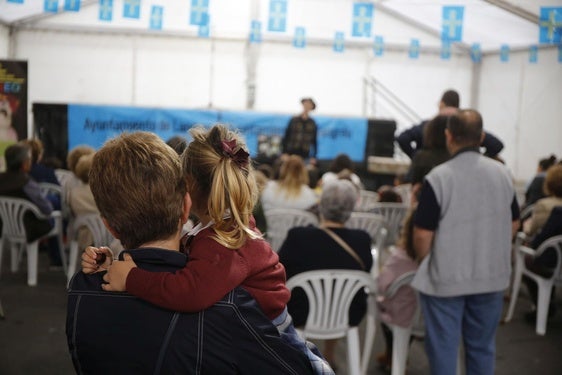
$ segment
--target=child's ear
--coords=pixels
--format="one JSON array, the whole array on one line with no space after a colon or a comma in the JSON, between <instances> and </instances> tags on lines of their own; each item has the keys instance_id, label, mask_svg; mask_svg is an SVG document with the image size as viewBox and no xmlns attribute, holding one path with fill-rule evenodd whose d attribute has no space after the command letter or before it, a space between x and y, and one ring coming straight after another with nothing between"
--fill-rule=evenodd
<instances>
[{"instance_id":1,"label":"child's ear","mask_svg":"<svg viewBox=\"0 0 562 375\"><path fill-rule=\"evenodd\" d=\"M119 236L119 235L116 230L112 227L110 225L107 220L103 217L102 216L102 220L104 224L104 225L112 235L115 239L120 239Z\"/></svg>"},{"instance_id":2,"label":"child's ear","mask_svg":"<svg viewBox=\"0 0 562 375\"><path fill-rule=\"evenodd\" d=\"M192 204L191 198L189 193L186 193L183 200L182 214L181 219L181 223L184 224L186 223L189 217L190 211Z\"/></svg>"}]
</instances>

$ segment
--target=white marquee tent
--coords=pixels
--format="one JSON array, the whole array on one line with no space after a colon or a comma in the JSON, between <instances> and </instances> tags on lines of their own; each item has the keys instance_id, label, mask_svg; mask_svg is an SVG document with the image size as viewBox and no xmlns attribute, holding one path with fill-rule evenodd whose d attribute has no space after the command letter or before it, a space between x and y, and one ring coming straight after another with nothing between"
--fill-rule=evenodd
<instances>
[{"instance_id":1,"label":"white marquee tent","mask_svg":"<svg viewBox=\"0 0 562 375\"><path fill-rule=\"evenodd\" d=\"M100 20L103 0L81 0L79 12L64 11L65 4L79 1L0 0L0 59L28 60L29 64L29 102L107 104L156 107L246 109L287 113L298 112L300 97L311 96L319 103L317 114L395 118L401 131L419 119L433 117L441 92L452 87L461 93L461 106L477 108L483 114L485 128L504 140L505 148L501 155L517 179L529 179L534 173L538 159L553 153L562 156L562 67L559 45L539 43L540 7L562 7L562 0L383 0L364 2L374 4L370 37L352 37L353 6L358 0L287 0L286 32L272 32L262 27L261 43L249 43L251 20L259 20L267 27L270 0L208 0L209 37L199 37L200 27L189 23L192 0L141 0L139 19L123 18L125 0L113 0L111 21ZM449 5L464 6L463 41L453 43L449 60L441 57L442 7ZM150 29L153 5L163 8L161 31ZM296 48L292 45L296 27L306 27L306 48ZM333 51L334 35L338 30L345 34L345 51L338 53ZM384 37L384 54L376 57L373 51L374 35ZM414 59L408 57L412 38L419 40L420 56ZM481 62L473 62L470 53L475 42L481 46ZM501 45L509 45L509 60L503 63L500 58ZM554 33L562 33L562 12L552 25ZM537 62L530 62L530 46L538 47ZM58 12L45 12L45 7L54 5Z\"/></svg>"}]
</instances>

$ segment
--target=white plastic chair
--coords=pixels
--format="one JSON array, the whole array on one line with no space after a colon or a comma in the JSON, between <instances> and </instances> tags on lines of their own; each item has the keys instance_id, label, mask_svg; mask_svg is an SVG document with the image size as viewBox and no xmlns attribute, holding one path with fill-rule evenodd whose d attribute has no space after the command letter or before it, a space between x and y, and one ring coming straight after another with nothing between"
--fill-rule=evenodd
<instances>
[{"instance_id":1,"label":"white plastic chair","mask_svg":"<svg viewBox=\"0 0 562 375\"><path fill-rule=\"evenodd\" d=\"M50 216L40 212L36 205L31 202L20 198L4 197L0 197L0 218L2 221L2 237L0 241L0 270L4 244L9 244L11 251L11 269L13 273L18 270L20 261L24 250L27 250L28 270L28 286L37 286L38 256L38 245L39 241L45 238L56 236L59 244L60 253L63 266L66 272L67 263L62 238L62 217L60 211L53 211ZM47 219L54 218L54 226L48 233L32 242L28 243L26 237L26 230L24 224L24 214L30 210L38 219L49 220Z\"/></svg>"},{"instance_id":2,"label":"white plastic chair","mask_svg":"<svg viewBox=\"0 0 562 375\"><path fill-rule=\"evenodd\" d=\"M365 230L371 237L372 242L371 253L373 257L373 266L371 269L371 273L373 277L377 276L380 263L380 257L385 245L388 232L386 228L386 219L381 215L365 212L353 212L348 220L344 225L348 228Z\"/></svg>"},{"instance_id":3,"label":"white plastic chair","mask_svg":"<svg viewBox=\"0 0 562 375\"><path fill-rule=\"evenodd\" d=\"M114 238L104 225L100 215L96 213L90 214L78 215L73 222L73 230L74 236L71 240L70 244L69 261L67 276L68 283L76 271L76 265L78 254L78 252L85 249L78 249L78 238L79 229L84 227L88 229L92 235L93 241L93 246L97 247L104 246L110 246Z\"/></svg>"},{"instance_id":4,"label":"white plastic chair","mask_svg":"<svg viewBox=\"0 0 562 375\"><path fill-rule=\"evenodd\" d=\"M317 270L297 274L287 281L287 287L291 290L297 287L302 288L307 296L309 304L309 314L303 331L298 331L304 338L323 339L333 339L347 337L347 358L349 375L357 375L366 373L375 335L375 314L374 295L376 287L374 280L367 272L351 270ZM349 327L349 308L354 297L360 289L365 289L368 296L367 322L363 352L360 356L360 347L358 327Z\"/></svg>"},{"instance_id":5,"label":"white plastic chair","mask_svg":"<svg viewBox=\"0 0 562 375\"><path fill-rule=\"evenodd\" d=\"M397 242L400 231L403 222L406 216L409 209L408 205L401 203L392 203L380 202L375 204L371 212L382 215L386 219L388 233L387 238L387 245L391 245Z\"/></svg>"},{"instance_id":6,"label":"white plastic chair","mask_svg":"<svg viewBox=\"0 0 562 375\"><path fill-rule=\"evenodd\" d=\"M264 211L267 223L267 231L266 236L271 245L272 249L277 252L279 250L285 239L289 230L294 227L298 227L311 225L318 225L318 218L313 214L307 211L295 209L275 208Z\"/></svg>"},{"instance_id":7,"label":"white plastic chair","mask_svg":"<svg viewBox=\"0 0 562 375\"><path fill-rule=\"evenodd\" d=\"M357 202L354 210L358 212L367 212L373 209L374 205L378 202L379 198L378 194L375 192L367 190L360 190L359 194L359 198Z\"/></svg>"},{"instance_id":8,"label":"white plastic chair","mask_svg":"<svg viewBox=\"0 0 562 375\"><path fill-rule=\"evenodd\" d=\"M412 197L412 184L408 183L409 184L403 184L396 186L393 187L393 190L401 196L402 202L404 204L408 206L410 206Z\"/></svg>"},{"instance_id":9,"label":"white plastic chair","mask_svg":"<svg viewBox=\"0 0 562 375\"><path fill-rule=\"evenodd\" d=\"M523 236L518 235L515 258L515 267L513 285L508 311L504 322L509 322L512 318L521 283L522 276L525 275L531 278L537 283L538 289L536 332L539 335L545 335L546 331L547 318L552 289L554 285L562 285L561 265L562 263L562 235L553 237L542 243L536 251L526 246L522 245L522 240ZM546 249L555 249L557 256L557 262L551 277L544 277L536 274L525 267L525 255L538 256L543 253Z\"/></svg>"}]
</instances>

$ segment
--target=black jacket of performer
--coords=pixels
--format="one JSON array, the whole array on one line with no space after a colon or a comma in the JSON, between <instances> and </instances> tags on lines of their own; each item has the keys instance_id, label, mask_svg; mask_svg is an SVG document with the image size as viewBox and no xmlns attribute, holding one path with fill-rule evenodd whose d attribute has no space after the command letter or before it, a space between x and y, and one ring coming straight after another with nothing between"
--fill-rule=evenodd
<instances>
[{"instance_id":1,"label":"black jacket of performer","mask_svg":"<svg viewBox=\"0 0 562 375\"><path fill-rule=\"evenodd\" d=\"M296 374L312 374L311 366L306 356L280 339L277 329L263 313L251 295L242 288L236 288L213 306L198 313L179 313L157 307L126 293L105 292L101 288L103 273L88 275L78 272L70 282L66 328L69 348L77 374ZM186 266L187 257L180 252L150 248L129 251L138 267L155 272L174 272Z\"/></svg>"},{"instance_id":2,"label":"black jacket of performer","mask_svg":"<svg viewBox=\"0 0 562 375\"><path fill-rule=\"evenodd\" d=\"M305 119L301 116L296 116L292 118L287 126L282 143L284 153L298 155L305 159L312 157L316 157L317 151L317 124L312 118L308 117Z\"/></svg>"}]
</instances>

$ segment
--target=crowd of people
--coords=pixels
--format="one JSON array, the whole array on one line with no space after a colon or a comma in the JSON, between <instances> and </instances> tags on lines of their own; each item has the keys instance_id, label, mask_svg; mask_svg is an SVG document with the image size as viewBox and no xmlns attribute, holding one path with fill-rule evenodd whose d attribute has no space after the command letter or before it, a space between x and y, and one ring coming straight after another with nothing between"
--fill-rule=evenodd
<instances>
[{"instance_id":1,"label":"crowd of people","mask_svg":"<svg viewBox=\"0 0 562 375\"><path fill-rule=\"evenodd\" d=\"M536 248L548 238L562 233L562 166L553 155L540 161L536 177L528 184L523 207L532 213L521 223L519 206L509 171L498 159L503 143L483 129L483 119L477 111L459 109L460 99L454 90L445 91L435 117L401 133L396 140L413 162L403 179L411 193L406 200L391 185L378 188L378 202L401 203L409 208L397 243L385 250L385 264L374 264L371 250L373 239L366 231L346 227L365 187L348 154L337 155L323 174L317 164L316 124L309 113L317 107L311 98L302 99L303 112L289 121L283 144L285 153L272 165L254 165L241 135L223 125L191 129L191 142L177 136L165 143L152 133L140 132L121 135L106 142L100 150L80 145L69 152L66 162L69 171L60 196L43 196L40 183L61 184L54 166L42 161L42 144L37 140L18 142L5 151L7 171L0 175L0 195L29 199L46 215L66 204L74 217L96 212L119 244L93 248L91 234L83 227L78 234L82 269L70 280L67 323L68 346L76 369L88 373L128 372L147 367L158 373L190 373L194 367L206 373L259 373L330 374L339 368L335 352L337 339L325 340L322 352L295 331L306 326L311 303L302 289L288 290L285 281L306 271L339 269L369 272L378 266L377 305L386 347L376 358L379 365L388 369L392 362L392 326L409 327L418 308L425 319L425 346L432 374L454 374L460 342L464 343L466 371L470 374L494 374L495 335L510 278L513 235L519 230L525 230L528 245ZM304 210L317 214L319 225L291 228L277 254L267 242L268 224L264 213L277 207ZM551 275L557 260L555 251L547 251L539 256L526 258L526 267L540 275ZM358 326L366 314L368 295L361 290L353 299L349 313L349 326ZM29 216L26 223L29 241L42 236L52 228L52 221ZM408 272L416 272L413 282L389 297L386 292L393 282ZM52 267L61 266L60 248L53 241L46 243ZM537 288L532 279L524 280L536 305ZM534 309L525 317L530 321L537 319ZM548 315L556 313L553 298Z\"/></svg>"}]
</instances>

